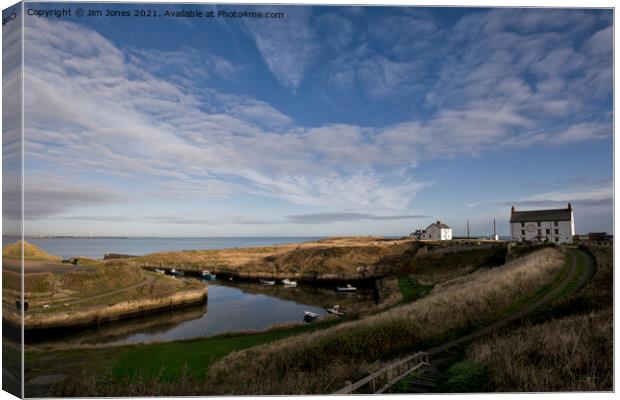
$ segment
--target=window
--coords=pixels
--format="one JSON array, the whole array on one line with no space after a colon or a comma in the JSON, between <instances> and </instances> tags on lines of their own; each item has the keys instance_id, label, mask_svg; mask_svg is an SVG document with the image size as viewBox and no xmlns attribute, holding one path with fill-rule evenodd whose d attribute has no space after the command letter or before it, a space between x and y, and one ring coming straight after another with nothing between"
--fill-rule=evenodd
<instances>
[{"instance_id":1,"label":"window","mask_svg":"<svg viewBox=\"0 0 620 400\"><path fill-rule=\"evenodd\" d=\"M527 238L523 237L520 239L524 242L527 240L525 239Z\"/></svg>"},{"instance_id":2,"label":"window","mask_svg":"<svg viewBox=\"0 0 620 400\"><path fill-rule=\"evenodd\" d=\"M555 242L559 242L559 237L555 237Z\"/></svg>"},{"instance_id":3,"label":"window","mask_svg":"<svg viewBox=\"0 0 620 400\"><path fill-rule=\"evenodd\" d=\"M555 227L558 227L558 221L555 221L554 224Z\"/></svg>"},{"instance_id":4,"label":"window","mask_svg":"<svg viewBox=\"0 0 620 400\"><path fill-rule=\"evenodd\" d=\"M540 227L541 226L541 222L537 222L537 226Z\"/></svg>"},{"instance_id":5,"label":"window","mask_svg":"<svg viewBox=\"0 0 620 400\"><path fill-rule=\"evenodd\" d=\"M524 222L521 222L521 227L524 228L525 226Z\"/></svg>"},{"instance_id":6,"label":"window","mask_svg":"<svg viewBox=\"0 0 620 400\"><path fill-rule=\"evenodd\" d=\"M554 232L557 236L559 233L559 229L555 229Z\"/></svg>"},{"instance_id":7,"label":"window","mask_svg":"<svg viewBox=\"0 0 620 400\"><path fill-rule=\"evenodd\" d=\"M550 229L546 229L546 234L549 235L550 233Z\"/></svg>"},{"instance_id":8,"label":"window","mask_svg":"<svg viewBox=\"0 0 620 400\"><path fill-rule=\"evenodd\" d=\"M537 234L538 232L539 237L540 236L542 232L541 233L541 229L538 229Z\"/></svg>"},{"instance_id":9,"label":"window","mask_svg":"<svg viewBox=\"0 0 620 400\"><path fill-rule=\"evenodd\" d=\"M521 235L525 235L525 230L522 229L521 231Z\"/></svg>"}]
</instances>

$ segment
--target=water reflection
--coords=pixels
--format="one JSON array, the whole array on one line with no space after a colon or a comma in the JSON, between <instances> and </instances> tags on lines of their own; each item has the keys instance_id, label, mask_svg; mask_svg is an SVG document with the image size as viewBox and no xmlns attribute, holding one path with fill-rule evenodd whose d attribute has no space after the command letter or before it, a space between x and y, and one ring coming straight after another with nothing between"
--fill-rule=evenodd
<instances>
[{"instance_id":1,"label":"water reflection","mask_svg":"<svg viewBox=\"0 0 620 400\"><path fill-rule=\"evenodd\" d=\"M264 329L279 324L303 322L304 311L310 311L322 315L326 314L325 308L338 304L351 312L373 304L372 289L362 289L356 294L341 294L332 289L301 285L297 287L267 286L249 282L241 282L216 281L206 283L209 287L207 305L182 309L107 324L77 332L46 332L44 336L27 333L27 343L48 345L57 344L117 344L156 341L165 341L210 336L222 333Z\"/></svg>"}]
</instances>

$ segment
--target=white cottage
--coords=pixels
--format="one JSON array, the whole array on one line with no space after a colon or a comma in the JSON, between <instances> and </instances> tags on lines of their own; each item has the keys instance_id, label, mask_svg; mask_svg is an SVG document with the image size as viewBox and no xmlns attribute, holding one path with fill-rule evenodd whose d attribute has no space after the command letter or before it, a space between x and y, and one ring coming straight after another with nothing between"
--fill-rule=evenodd
<instances>
[{"instance_id":1,"label":"white cottage","mask_svg":"<svg viewBox=\"0 0 620 400\"><path fill-rule=\"evenodd\" d=\"M419 239L426 240L452 240L452 230L449 226L445 224L440 221L437 221L426 228L421 234Z\"/></svg>"},{"instance_id":2,"label":"white cottage","mask_svg":"<svg viewBox=\"0 0 620 400\"><path fill-rule=\"evenodd\" d=\"M568 244L572 243L572 239L575 232L573 213L572 206L568 202L568 207L564 209L517 211L513 205L511 210L510 227L511 236L513 241L524 242L548 242Z\"/></svg>"}]
</instances>

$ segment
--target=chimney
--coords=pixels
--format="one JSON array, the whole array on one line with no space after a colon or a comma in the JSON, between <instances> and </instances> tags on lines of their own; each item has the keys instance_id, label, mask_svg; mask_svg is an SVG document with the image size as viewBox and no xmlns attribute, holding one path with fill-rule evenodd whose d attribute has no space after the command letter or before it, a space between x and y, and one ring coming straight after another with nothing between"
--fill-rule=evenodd
<instances>
[{"instance_id":1,"label":"chimney","mask_svg":"<svg viewBox=\"0 0 620 400\"><path fill-rule=\"evenodd\" d=\"M514 215L516 210L515 209L514 204L511 209L511 215Z\"/></svg>"},{"instance_id":2,"label":"chimney","mask_svg":"<svg viewBox=\"0 0 620 400\"><path fill-rule=\"evenodd\" d=\"M438 225L440 225L441 223L438 219L436 223Z\"/></svg>"},{"instance_id":3,"label":"chimney","mask_svg":"<svg viewBox=\"0 0 620 400\"><path fill-rule=\"evenodd\" d=\"M568 210L571 211L572 211L572 207L570 201L568 204Z\"/></svg>"}]
</instances>

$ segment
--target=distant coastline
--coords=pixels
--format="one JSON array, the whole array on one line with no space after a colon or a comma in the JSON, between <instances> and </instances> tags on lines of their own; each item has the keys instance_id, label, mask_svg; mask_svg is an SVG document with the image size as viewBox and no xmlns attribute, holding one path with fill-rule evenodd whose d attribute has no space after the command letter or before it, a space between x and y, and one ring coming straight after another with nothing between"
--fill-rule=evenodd
<instances>
[{"instance_id":1,"label":"distant coastline","mask_svg":"<svg viewBox=\"0 0 620 400\"><path fill-rule=\"evenodd\" d=\"M27 239L128 239L128 237L122 236L83 236L61 235L25 235L24 238Z\"/></svg>"}]
</instances>

